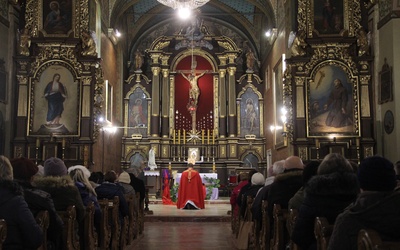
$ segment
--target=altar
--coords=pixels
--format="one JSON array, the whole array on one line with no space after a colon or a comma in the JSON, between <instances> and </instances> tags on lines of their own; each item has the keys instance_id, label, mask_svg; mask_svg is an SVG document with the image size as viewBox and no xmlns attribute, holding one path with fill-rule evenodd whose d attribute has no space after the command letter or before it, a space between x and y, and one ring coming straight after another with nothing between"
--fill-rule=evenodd
<instances>
[{"instance_id":1,"label":"altar","mask_svg":"<svg viewBox=\"0 0 400 250\"><path fill-rule=\"evenodd\" d=\"M207 182L204 177L218 179L218 174L216 173L199 173L202 179L203 184L207 186ZM219 192L218 188L213 188L210 196L210 200L217 200L219 197ZM174 175L175 183L177 183L179 185L182 173L177 173L175 174Z\"/></svg>"}]
</instances>

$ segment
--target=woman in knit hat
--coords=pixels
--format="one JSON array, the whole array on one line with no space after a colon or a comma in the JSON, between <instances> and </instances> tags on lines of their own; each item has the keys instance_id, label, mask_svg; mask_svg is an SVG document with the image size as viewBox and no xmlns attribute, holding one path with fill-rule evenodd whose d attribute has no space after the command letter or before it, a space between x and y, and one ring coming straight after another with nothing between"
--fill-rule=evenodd
<instances>
[{"instance_id":1,"label":"woman in knit hat","mask_svg":"<svg viewBox=\"0 0 400 250\"><path fill-rule=\"evenodd\" d=\"M124 189L124 194L131 194L135 195L135 191L133 187L130 185L131 181L130 175L126 172L124 171L119 175L118 180L120 184Z\"/></svg>"},{"instance_id":2,"label":"woman in knit hat","mask_svg":"<svg viewBox=\"0 0 400 250\"><path fill-rule=\"evenodd\" d=\"M4 156L0 155L0 212L1 218L5 220L7 224L7 233L6 238L2 246L5 249L37 249L42 244L43 238L43 233L41 228L37 223L28 206L23 196L23 190L17 183L13 181L13 170L9 160Z\"/></svg>"},{"instance_id":3,"label":"woman in knit hat","mask_svg":"<svg viewBox=\"0 0 400 250\"><path fill-rule=\"evenodd\" d=\"M345 211L337 217L332 235L330 239L328 249L342 249L344 250L357 249L357 237L360 229L371 229L377 231L381 236L383 240L394 241L399 241L400 237L400 215L399 211L400 205L400 189L396 187L396 177L393 165L388 159L378 156L372 156L362 160L358 170L358 180L360 184L361 192L356 201L345 209Z\"/></svg>"},{"instance_id":4,"label":"woman in knit hat","mask_svg":"<svg viewBox=\"0 0 400 250\"><path fill-rule=\"evenodd\" d=\"M55 157L51 157L44 162L44 176L36 178L34 178L33 183L34 186L47 192L50 194L54 202L55 208L58 211L66 211L69 206L75 206L78 224L79 224L79 232L82 240L83 238L83 227L85 207L84 206L79 191L74 182L71 178L67 173L67 168L64 163L61 159Z\"/></svg>"},{"instance_id":5,"label":"woman in knit hat","mask_svg":"<svg viewBox=\"0 0 400 250\"><path fill-rule=\"evenodd\" d=\"M15 181L18 182L23 189L24 193L24 197L32 213L35 217L39 212L44 210L48 211L49 215L49 225L47 233L48 248L53 249L57 249L61 248L62 236L63 221L56 212L53 200L49 193L32 186L31 182L33 178L38 172L38 168L33 161L32 161L23 157L21 158L17 158L10 160L13 168L14 176Z\"/></svg>"}]
</instances>

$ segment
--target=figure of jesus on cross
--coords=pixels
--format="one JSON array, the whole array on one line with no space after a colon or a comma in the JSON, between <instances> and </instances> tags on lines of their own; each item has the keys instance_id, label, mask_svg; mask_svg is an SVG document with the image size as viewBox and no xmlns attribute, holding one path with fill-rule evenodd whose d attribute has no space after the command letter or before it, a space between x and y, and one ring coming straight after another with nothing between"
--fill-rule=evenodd
<instances>
[{"instance_id":1,"label":"figure of jesus on cross","mask_svg":"<svg viewBox=\"0 0 400 250\"><path fill-rule=\"evenodd\" d=\"M189 96L189 103L193 103L196 108L197 106L198 100L200 93L200 89L198 85L198 79L203 76L206 72L204 72L198 75L192 72L187 77L185 74L181 73L184 78L190 83Z\"/></svg>"}]
</instances>

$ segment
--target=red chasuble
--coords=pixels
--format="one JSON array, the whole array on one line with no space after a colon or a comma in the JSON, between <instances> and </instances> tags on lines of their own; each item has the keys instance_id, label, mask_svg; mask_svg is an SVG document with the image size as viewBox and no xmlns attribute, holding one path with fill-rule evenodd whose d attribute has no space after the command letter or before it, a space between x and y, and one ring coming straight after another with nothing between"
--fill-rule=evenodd
<instances>
[{"instance_id":1,"label":"red chasuble","mask_svg":"<svg viewBox=\"0 0 400 250\"><path fill-rule=\"evenodd\" d=\"M200 175L197 171L192 169L188 169L183 172L181 176L178 194L177 208L180 209L184 208L187 203L190 203L199 209L205 209L204 201L204 197L202 180Z\"/></svg>"}]
</instances>

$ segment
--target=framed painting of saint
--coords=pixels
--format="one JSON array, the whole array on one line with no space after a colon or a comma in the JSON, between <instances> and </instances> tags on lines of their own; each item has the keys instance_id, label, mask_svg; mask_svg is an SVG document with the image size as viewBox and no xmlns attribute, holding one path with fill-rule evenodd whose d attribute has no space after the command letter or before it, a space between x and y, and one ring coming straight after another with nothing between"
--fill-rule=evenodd
<instances>
[{"instance_id":1,"label":"framed painting of saint","mask_svg":"<svg viewBox=\"0 0 400 250\"><path fill-rule=\"evenodd\" d=\"M39 24L42 31L45 35L52 36L66 36L72 31L73 27L73 20L74 0L42 0L41 10L42 18Z\"/></svg>"},{"instance_id":2,"label":"framed painting of saint","mask_svg":"<svg viewBox=\"0 0 400 250\"><path fill-rule=\"evenodd\" d=\"M358 136L359 130L359 123L358 114L359 112L357 82L357 78L352 76L342 64L329 61L326 64L322 63L316 67L311 78L308 82L307 87L308 101L307 99L308 123L308 132L309 136L327 136L331 135L336 137L347 136Z\"/></svg>"},{"instance_id":3,"label":"framed painting of saint","mask_svg":"<svg viewBox=\"0 0 400 250\"><path fill-rule=\"evenodd\" d=\"M245 92L241 95L240 110L240 135L243 136L252 134L260 137L260 123L259 100L258 96L252 88L248 87Z\"/></svg>"},{"instance_id":4,"label":"framed painting of saint","mask_svg":"<svg viewBox=\"0 0 400 250\"><path fill-rule=\"evenodd\" d=\"M138 87L129 95L128 112L128 125L129 131L128 129L129 134L140 134L145 137L147 136L149 120L148 121L149 114L148 109L149 111L149 105L148 101L147 96L143 89Z\"/></svg>"},{"instance_id":5,"label":"framed painting of saint","mask_svg":"<svg viewBox=\"0 0 400 250\"><path fill-rule=\"evenodd\" d=\"M61 65L52 65L44 69L40 69L37 79L31 79L32 86L30 96L31 100L30 105L29 121L31 121L29 125L28 135L79 135L79 121L80 85L75 79L73 74L68 67Z\"/></svg>"},{"instance_id":6,"label":"framed painting of saint","mask_svg":"<svg viewBox=\"0 0 400 250\"><path fill-rule=\"evenodd\" d=\"M328 35L339 34L343 30L344 26L344 4L343 0L313 0L313 8L314 20L313 18L314 30L320 35Z\"/></svg>"}]
</instances>

